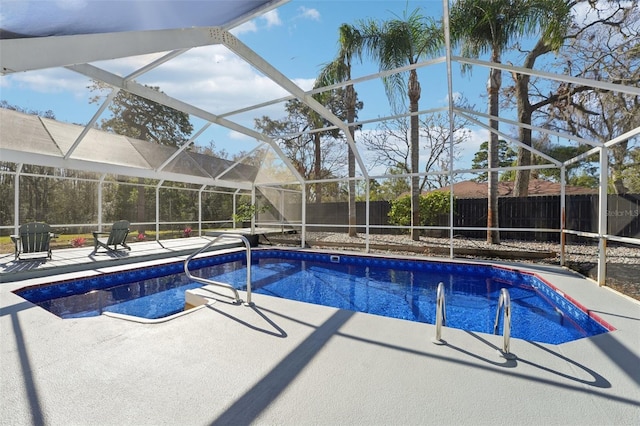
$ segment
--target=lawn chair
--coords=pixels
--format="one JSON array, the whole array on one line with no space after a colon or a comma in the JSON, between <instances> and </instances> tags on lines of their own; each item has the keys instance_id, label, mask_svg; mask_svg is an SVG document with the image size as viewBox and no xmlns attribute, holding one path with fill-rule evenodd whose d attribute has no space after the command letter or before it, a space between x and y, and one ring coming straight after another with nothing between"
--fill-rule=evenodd
<instances>
[{"instance_id":1,"label":"lawn chair","mask_svg":"<svg viewBox=\"0 0 640 426\"><path fill-rule=\"evenodd\" d=\"M111 228L111 232L93 232L94 244L94 249L92 255L96 253L99 248L103 248L110 252L116 252L122 249L132 250L125 242L129 232L129 222L125 220L121 220L114 223ZM119 250L118 246L123 246ZM105 234L109 237L104 238Z\"/></svg>"},{"instance_id":2,"label":"lawn chair","mask_svg":"<svg viewBox=\"0 0 640 426\"><path fill-rule=\"evenodd\" d=\"M50 225L40 222L30 222L20 226L18 235L10 235L11 239L14 243L15 249L15 259L19 260L21 254L45 253L50 260L52 255L50 247L50 240L54 237Z\"/></svg>"}]
</instances>

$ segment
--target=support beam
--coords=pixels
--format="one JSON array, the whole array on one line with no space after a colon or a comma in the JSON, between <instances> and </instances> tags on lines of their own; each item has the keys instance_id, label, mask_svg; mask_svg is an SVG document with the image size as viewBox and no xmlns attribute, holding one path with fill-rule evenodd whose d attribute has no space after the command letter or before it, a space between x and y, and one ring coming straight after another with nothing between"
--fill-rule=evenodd
<instances>
[{"instance_id":1,"label":"support beam","mask_svg":"<svg viewBox=\"0 0 640 426\"><path fill-rule=\"evenodd\" d=\"M168 53L162 57L131 73L124 78L125 81L129 81L133 80L142 75L150 71L184 53L191 49L179 49Z\"/></svg>"},{"instance_id":2,"label":"support beam","mask_svg":"<svg viewBox=\"0 0 640 426\"><path fill-rule=\"evenodd\" d=\"M23 166L23 163L16 163L16 171L14 177L14 234L19 234L20 219L19 215L20 209L19 210L20 204L20 177Z\"/></svg>"},{"instance_id":3,"label":"support beam","mask_svg":"<svg viewBox=\"0 0 640 426\"><path fill-rule=\"evenodd\" d=\"M255 185L252 186L251 195L251 206L255 207L256 199L256 189ZM250 228L251 226L251 233L253 234L255 230L256 211L255 210L251 217ZM247 266L250 267L250 265Z\"/></svg>"},{"instance_id":4,"label":"support beam","mask_svg":"<svg viewBox=\"0 0 640 426\"><path fill-rule=\"evenodd\" d=\"M252 155L258 150L262 148L265 143L263 142L258 145L245 155L236 161L230 166L226 169L221 172L216 176L215 175L215 179L220 179L226 174L234 168Z\"/></svg>"},{"instance_id":5,"label":"support beam","mask_svg":"<svg viewBox=\"0 0 640 426\"><path fill-rule=\"evenodd\" d=\"M465 114L461 114L466 119L481 127L482 127L491 132L495 132L499 136L507 141L527 150L540 157L547 160L554 165L558 167L562 166L562 162L530 146L524 144L518 140L500 131L496 131L489 126Z\"/></svg>"},{"instance_id":6,"label":"support beam","mask_svg":"<svg viewBox=\"0 0 640 426\"><path fill-rule=\"evenodd\" d=\"M156 171L161 171L169 164L179 155L189 147L193 144L193 143L204 131L210 127L211 123L206 123L205 125L175 152L156 169Z\"/></svg>"},{"instance_id":7,"label":"support beam","mask_svg":"<svg viewBox=\"0 0 640 426\"><path fill-rule=\"evenodd\" d=\"M605 143L604 146L608 148L638 135L640 135L640 126L634 129L624 133ZM600 152L600 148L593 148L588 151L564 162L564 165L569 166L567 165L573 164L582 160L592 155Z\"/></svg>"},{"instance_id":8,"label":"support beam","mask_svg":"<svg viewBox=\"0 0 640 426\"><path fill-rule=\"evenodd\" d=\"M330 90L341 88L350 85L354 85L371 80L377 80L391 75L437 64L445 62L445 57L441 57L423 61L391 70L386 70L349 80L334 84L313 89L305 92L306 95L310 96ZM261 103L220 114L219 117L227 117L285 102L297 98L293 95L289 95L280 98L274 99Z\"/></svg>"},{"instance_id":9,"label":"support beam","mask_svg":"<svg viewBox=\"0 0 640 426\"><path fill-rule=\"evenodd\" d=\"M306 228L307 224L306 211L307 210L306 193L307 192L306 183L303 182L302 186L301 213L301 247L305 249L306 243Z\"/></svg>"},{"instance_id":10,"label":"support beam","mask_svg":"<svg viewBox=\"0 0 640 426\"><path fill-rule=\"evenodd\" d=\"M449 221L450 258L454 258L454 232L453 228L454 218L454 211L453 207L454 199L454 129L455 131L454 121L455 117L454 112L454 100L452 76L452 63L451 65L452 51L450 33L449 4L448 0L443 0L443 22L445 38L445 49L447 76L448 106L449 128L449 181L450 189L449 200L450 204Z\"/></svg>"},{"instance_id":11,"label":"support beam","mask_svg":"<svg viewBox=\"0 0 640 426\"><path fill-rule=\"evenodd\" d=\"M304 180L284 153L275 141L263 134L216 115L187 103L171 97L165 94L144 86L132 81L126 81L121 77L92 65L86 64L67 66L67 68L93 79L105 82L107 84L127 91L138 96L145 98L177 110L200 118L213 123L220 125L229 129L267 143L271 146L298 181L300 184Z\"/></svg>"},{"instance_id":12,"label":"support beam","mask_svg":"<svg viewBox=\"0 0 640 426\"><path fill-rule=\"evenodd\" d=\"M198 192L198 236L201 237L202 235L202 196L203 192L206 187L206 186L202 185Z\"/></svg>"},{"instance_id":13,"label":"support beam","mask_svg":"<svg viewBox=\"0 0 640 426\"><path fill-rule=\"evenodd\" d=\"M101 174L98 184L98 204L97 208L98 224L98 232L103 232L103 187L106 176L106 174Z\"/></svg>"},{"instance_id":14,"label":"support beam","mask_svg":"<svg viewBox=\"0 0 640 426\"><path fill-rule=\"evenodd\" d=\"M343 131L349 147L352 151L364 177L368 179L368 173L347 125L329 110L305 92L269 63L254 52L232 34L228 33L222 39L223 44L255 68L263 73L280 86L295 96L316 112Z\"/></svg>"},{"instance_id":15,"label":"support beam","mask_svg":"<svg viewBox=\"0 0 640 426\"><path fill-rule=\"evenodd\" d=\"M65 160L61 157L43 154L29 153L7 149L0 148L0 157L4 161L9 162L30 164L69 169L97 173L102 173L132 177L158 180L162 179L170 181L195 184L224 187L226 188L250 190L251 184L247 182L241 182L221 180L215 181L210 177L193 176L164 171L159 172L149 169L137 168L84 160L74 159Z\"/></svg>"},{"instance_id":16,"label":"support beam","mask_svg":"<svg viewBox=\"0 0 640 426\"><path fill-rule=\"evenodd\" d=\"M570 76L565 74L559 74L511 65L486 61L464 57L454 56L453 60L462 64L475 65L498 69L512 73L523 74L538 77L595 88L606 90L618 93L625 93L637 96L640 96L640 87L634 86L627 86L610 82Z\"/></svg>"},{"instance_id":17,"label":"support beam","mask_svg":"<svg viewBox=\"0 0 640 426\"><path fill-rule=\"evenodd\" d=\"M366 238L365 243L365 252L368 253L370 252L370 180L366 178L365 183L365 188L366 192L365 197L366 204L365 213L365 230L366 228L365 235ZM357 227L357 222L356 225Z\"/></svg>"},{"instance_id":18,"label":"support beam","mask_svg":"<svg viewBox=\"0 0 640 426\"><path fill-rule=\"evenodd\" d=\"M77 147L87 134L92 128L104 111L113 100L120 90L121 89L114 88L107 97L107 98L102 104L81 132L67 152L65 153L63 157L65 160L69 159Z\"/></svg>"},{"instance_id":19,"label":"support beam","mask_svg":"<svg viewBox=\"0 0 640 426\"><path fill-rule=\"evenodd\" d=\"M220 44L220 28L214 27L206 28L195 28L151 31L140 31L62 36L9 39L0 39L0 50L2 54L0 61L2 74L6 75L11 73L65 66L163 52Z\"/></svg>"},{"instance_id":20,"label":"support beam","mask_svg":"<svg viewBox=\"0 0 640 426\"><path fill-rule=\"evenodd\" d=\"M237 214L237 196L239 192L239 190L238 190L234 192L233 197L233 204L232 208L233 210L232 217ZM237 226L236 220L234 218L233 220L233 228L235 229Z\"/></svg>"},{"instance_id":21,"label":"support beam","mask_svg":"<svg viewBox=\"0 0 640 426\"><path fill-rule=\"evenodd\" d=\"M566 229L566 166L562 166L560 169L561 184L560 205L560 266L565 266L566 261L565 257L566 241L566 233L564 232Z\"/></svg>"},{"instance_id":22,"label":"support beam","mask_svg":"<svg viewBox=\"0 0 640 426\"><path fill-rule=\"evenodd\" d=\"M456 107L454 105L454 111L457 113L472 115L488 119L496 120L502 123L533 130L544 134L558 137L584 144L596 147L603 146L601 142L590 140L576 136L570 134L548 129L542 127L521 123L517 121L480 112L468 109Z\"/></svg>"},{"instance_id":23,"label":"support beam","mask_svg":"<svg viewBox=\"0 0 640 426\"><path fill-rule=\"evenodd\" d=\"M597 277L598 285L603 286L606 284L606 248L607 242L606 238L607 230L608 218L607 214L608 206L608 150L605 146L600 149L600 176L599 195L598 218L598 231L599 241L598 260Z\"/></svg>"},{"instance_id":24,"label":"support beam","mask_svg":"<svg viewBox=\"0 0 640 426\"><path fill-rule=\"evenodd\" d=\"M159 227L160 217L160 207L159 209L160 203L160 188L163 184L165 182L161 179L156 186L155 191L156 195L155 204L155 225L156 241L159 241L159 237L160 231Z\"/></svg>"}]
</instances>

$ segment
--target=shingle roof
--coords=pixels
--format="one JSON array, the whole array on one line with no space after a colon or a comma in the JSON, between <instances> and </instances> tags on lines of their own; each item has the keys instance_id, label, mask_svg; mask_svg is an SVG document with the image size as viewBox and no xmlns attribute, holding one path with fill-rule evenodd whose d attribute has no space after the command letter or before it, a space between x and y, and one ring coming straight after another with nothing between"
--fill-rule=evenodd
<instances>
[{"instance_id":1,"label":"shingle roof","mask_svg":"<svg viewBox=\"0 0 640 426\"><path fill-rule=\"evenodd\" d=\"M485 182L479 182L468 180L454 184L454 193L457 198L486 198L488 194L488 184ZM561 184L558 182L554 182L536 179L531 179L529 185L529 196L559 195L561 192ZM585 187L566 185L565 190L566 195L587 194L597 194L597 189ZM498 193L500 197L509 196L513 196L514 181L502 181L498 183ZM447 191L449 187L438 189L435 191Z\"/></svg>"}]
</instances>

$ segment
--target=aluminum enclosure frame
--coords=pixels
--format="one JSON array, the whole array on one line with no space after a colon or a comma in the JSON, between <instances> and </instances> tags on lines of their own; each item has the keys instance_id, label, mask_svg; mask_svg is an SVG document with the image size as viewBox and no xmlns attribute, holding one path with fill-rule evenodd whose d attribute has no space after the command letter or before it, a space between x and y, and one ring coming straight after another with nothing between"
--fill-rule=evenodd
<instances>
[{"instance_id":1,"label":"aluminum enclosure frame","mask_svg":"<svg viewBox=\"0 0 640 426\"><path fill-rule=\"evenodd\" d=\"M297 98L330 122L344 133L365 181L370 178L355 142L351 137L346 124L311 97L312 92L305 92L228 31L235 26L288 1L268 1L252 14L240 17L224 26L159 30L9 39L0 40L0 70L3 75L20 72L56 67L63 67L107 84L113 90L111 98L121 89L202 119L208 124L219 125L246 135L268 145L279 157L305 191L310 183L302 177L274 140L263 134L234 122L226 117L234 113L214 114L148 88L136 82L134 78L196 47L218 44L226 47L288 92L291 98ZM443 0L443 17L447 42L445 57L414 65L413 68L446 62L450 123L455 115L463 116L489 131L494 131L472 117L472 112L454 108L451 64L455 63L499 69L563 82L584 84L592 87L640 96L640 88L619 84L573 77L503 64L497 64L476 59L454 56L449 42L448 1ZM605 276L606 240L616 238L606 234L606 198L608 182L607 165L608 148L640 134L639 127L604 144L594 141L580 141L594 146L588 153L564 162L545 156L547 160L562 170L574 162L596 153L600 155L600 182L599 229L596 238L600 243L598 282L603 285ZM10 152L0 147L0 157L9 161L49 166L99 170L103 167L73 159L73 149L82 142L82 136L62 160L36 154ZM126 77L120 77L89 63L97 61L134 56L161 52L169 52L162 58L143 67ZM121 174L165 180L177 180L176 176L163 170L135 171L122 169ZM378 78L386 73L379 73L342 83L342 87L366 79ZM537 155L543 154L530 147L523 146L515 139L509 138L510 142L522 146ZM232 188L255 191L255 183L249 186L228 186ZM490 117L507 123L511 121L498 117ZM206 181L196 180L191 182L206 185ZM452 176L460 170L448 170ZM503 133L497 133L503 138L508 137ZM393 177L414 176L407 174ZM489 116L477 113L485 119ZM405 67L394 72L409 69ZM565 233L564 222L561 227ZM107 102L101 107L106 109Z\"/></svg>"}]
</instances>

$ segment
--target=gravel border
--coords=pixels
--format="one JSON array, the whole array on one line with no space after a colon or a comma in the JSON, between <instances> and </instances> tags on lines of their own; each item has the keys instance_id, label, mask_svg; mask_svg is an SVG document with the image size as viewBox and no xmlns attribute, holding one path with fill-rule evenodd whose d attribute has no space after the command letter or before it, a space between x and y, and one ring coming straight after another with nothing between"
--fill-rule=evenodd
<instances>
[{"instance_id":1,"label":"gravel border","mask_svg":"<svg viewBox=\"0 0 640 426\"><path fill-rule=\"evenodd\" d=\"M640 281L637 277L640 273L640 246L618 245L611 244L607 248L607 263L608 273L607 286L640 301ZM523 252L523 258L514 261L526 263L560 265L560 243L547 242L504 240L498 245L493 245L484 240L461 237L454 237L453 242L454 248L508 251L510 256ZM416 251L403 250L404 247L419 248L450 248L450 238L438 238L421 236L419 241L413 241L409 235L369 234L369 244L376 245L397 246L397 249L379 250L372 249L371 253L391 253L416 256ZM592 279L597 279L597 268L598 246L594 244L565 244L566 266ZM306 239L312 246L314 242L326 242L334 244L344 243L345 247L334 247L341 250L352 250L361 251L367 241L364 234L352 237L345 233L317 232L306 232ZM300 234L290 234L288 235L278 235L278 241L300 244ZM548 257L532 259L528 258L524 252L549 253ZM498 259L500 257L465 256L456 256L469 258ZM429 256L438 256L438 253L429 253ZM353 244L362 245L354 249Z\"/></svg>"}]
</instances>

